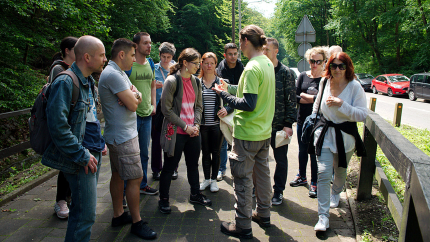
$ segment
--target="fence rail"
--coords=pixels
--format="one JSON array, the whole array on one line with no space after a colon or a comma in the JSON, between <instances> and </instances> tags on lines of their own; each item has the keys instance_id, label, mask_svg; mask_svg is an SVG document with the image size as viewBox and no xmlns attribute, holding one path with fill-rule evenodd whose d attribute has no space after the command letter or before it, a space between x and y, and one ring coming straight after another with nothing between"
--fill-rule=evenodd
<instances>
[{"instance_id":1,"label":"fence rail","mask_svg":"<svg viewBox=\"0 0 430 242\"><path fill-rule=\"evenodd\" d=\"M373 179L375 172L381 191L388 202L388 207L400 232L399 241L430 241L430 157L420 150L377 114L369 110L369 114L365 122L363 139L367 152L367 157L361 158L361 164L359 178L359 183L357 189L357 200L364 200L370 198ZM400 202L382 170L376 160L376 154L378 144L387 158L406 183L403 206Z\"/></svg>"}]
</instances>

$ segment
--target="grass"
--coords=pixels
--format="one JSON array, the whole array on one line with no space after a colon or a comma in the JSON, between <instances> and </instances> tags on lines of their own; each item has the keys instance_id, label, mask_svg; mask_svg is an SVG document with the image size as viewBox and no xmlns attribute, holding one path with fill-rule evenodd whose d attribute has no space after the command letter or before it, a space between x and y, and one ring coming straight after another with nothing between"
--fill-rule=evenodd
<instances>
[{"instance_id":1,"label":"grass","mask_svg":"<svg viewBox=\"0 0 430 242\"><path fill-rule=\"evenodd\" d=\"M427 155L430 155L430 131L426 129L421 129L417 128L407 125L402 125L399 127L393 127L400 133L413 144ZM395 169L391 164L382 151L378 145L376 158L380 163L387 177L402 204L404 200L405 187L405 183L401 177ZM361 134L363 130L363 123L359 123L358 128ZM390 123L389 121L386 122Z\"/></svg>"},{"instance_id":2,"label":"grass","mask_svg":"<svg viewBox=\"0 0 430 242\"><path fill-rule=\"evenodd\" d=\"M1 197L7 194L28 183L31 181L36 179L42 175L46 174L47 172L51 170L51 168L44 166L39 162L33 164L28 168L21 171L14 169L11 171L8 178L0 182L0 197Z\"/></svg>"}]
</instances>

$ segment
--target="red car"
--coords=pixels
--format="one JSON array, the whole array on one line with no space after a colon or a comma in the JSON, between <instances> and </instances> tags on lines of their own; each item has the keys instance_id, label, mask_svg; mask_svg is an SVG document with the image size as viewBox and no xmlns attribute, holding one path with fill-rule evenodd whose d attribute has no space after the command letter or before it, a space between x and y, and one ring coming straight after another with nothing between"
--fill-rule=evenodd
<instances>
[{"instance_id":1,"label":"red car","mask_svg":"<svg viewBox=\"0 0 430 242\"><path fill-rule=\"evenodd\" d=\"M391 97L391 96L398 95L407 95L407 91L410 85L409 78L401 74L383 74L385 75L380 75L373 79L371 84L372 88L374 94L377 94L379 92L384 93Z\"/></svg>"}]
</instances>

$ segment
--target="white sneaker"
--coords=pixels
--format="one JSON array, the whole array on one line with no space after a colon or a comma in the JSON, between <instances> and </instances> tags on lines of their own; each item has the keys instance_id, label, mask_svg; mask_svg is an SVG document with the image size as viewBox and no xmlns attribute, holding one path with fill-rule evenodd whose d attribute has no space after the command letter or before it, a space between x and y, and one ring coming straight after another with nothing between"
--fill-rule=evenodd
<instances>
[{"instance_id":1,"label":"white sneaker","mask_svg":"<svg viewBox=\"0 0 430 242\"><path fill-rule=\"evenodd\" d=\"M218 192L219 190L218 186L217 185L217 181L215 180L211 180L210 189L211 192Z\"/></svg>"},{"instance_id":2,"label":"white sneaker","mask_svg":"<svg viewBox=\"0 0 430 242\"><path fill-rule=\"evenodd\" d=\"M340 198L340 194L334 195L336 194L331 194L330 197L330 208L334 208L338 207Z\"/></svg>"},{"instance_id":3,"label":"white sneaker","mask_svg":"<svg viewBox=\"0 0 430 242\"><path fill-rule=\"evenodd\" d=\"M206 179L208 180L204 180L200 185L200 191L202 191L206 189L206 188L210 186L211 182L210 183L210 179Z\"/></svg>"},{"instance_id":4,"label":"white sneaker","mask_svg":"<svg viewBox=\"0 0 430 242\"><path fill-rule=\"evenodd\" d=\"M57 217L63 219L67 218L69 214L69 210L67 204L68 203L64 200L61 200L57 202L54 207L54 211L56 212Z\"/></svg>"},{"instance_id":5,"label":"white sneaker","mask_svg":"<svg viewBox=\"0 0 430 242\"><path fill-rule=\"evenodd\" d=\"M219 181L223 180L223 178L225 175L225 171L219 171L217 177L217 181Z\"/></svg>"},{"instance_id":6,"label":"white sneaker","mask_svg":"<svg viewBox=\"0 0 430 242\"><path fill-rule=\"evenodd\" d=\"M329 226L329 219L325 216L324 215L320 215L319 218L319 220L317 224L315 225L314 230L317 231L326 231Z\"/></svg>"}]
</instances>

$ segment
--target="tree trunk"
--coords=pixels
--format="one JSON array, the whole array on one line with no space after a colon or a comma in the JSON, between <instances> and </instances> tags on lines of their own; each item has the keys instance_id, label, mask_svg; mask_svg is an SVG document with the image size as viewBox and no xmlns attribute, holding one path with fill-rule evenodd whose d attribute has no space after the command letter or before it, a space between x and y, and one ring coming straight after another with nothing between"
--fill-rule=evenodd
<instances>
[{"instance_id":1,"label":"tree trunk","mask_svg":"<svg viewBox=\"0 0 430 242\"><path fill-rule=\"evenodd\" d=\"M401 23L397 22L396 24L395 33L396 50L396 58L397 66L400 66L401 63L400 62L401 58L400 60L400 51L399 34L399 24Z\"/></svg>"}]
</instances>

